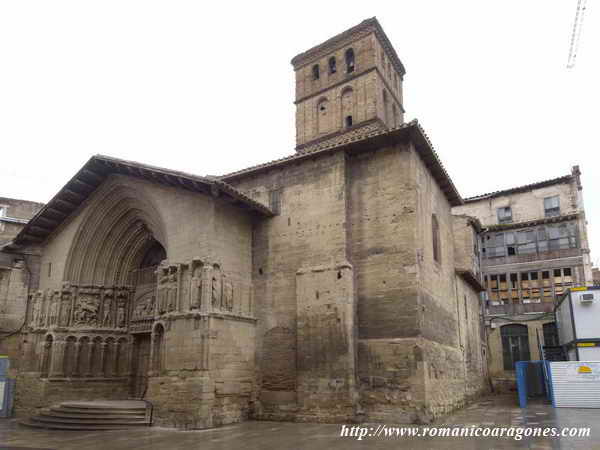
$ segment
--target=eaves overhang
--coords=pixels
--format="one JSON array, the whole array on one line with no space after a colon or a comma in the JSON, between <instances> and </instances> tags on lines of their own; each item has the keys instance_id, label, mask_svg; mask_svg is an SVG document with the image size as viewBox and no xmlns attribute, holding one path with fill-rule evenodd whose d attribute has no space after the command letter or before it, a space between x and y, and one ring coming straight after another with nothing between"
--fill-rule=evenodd
<instances>
[{"instance_id":1,"label":"eaves overhang","mask_svg":"<svg viewBox=\"0 0 600 450\"><path fill-rule=\"evenodd\" d=\"M188 191L217 197L239 208L262 217L270 217L274 215L271 209L249 197L224 181L213 177L204 177L119 159L103 155L94 155L84 165L50 201L33 217L10 243L3 246L9 249L26 245L41 244L64 221L81 206L84 201L111 175L116 174L124 175Z\"/></svg>"}]
</instances>

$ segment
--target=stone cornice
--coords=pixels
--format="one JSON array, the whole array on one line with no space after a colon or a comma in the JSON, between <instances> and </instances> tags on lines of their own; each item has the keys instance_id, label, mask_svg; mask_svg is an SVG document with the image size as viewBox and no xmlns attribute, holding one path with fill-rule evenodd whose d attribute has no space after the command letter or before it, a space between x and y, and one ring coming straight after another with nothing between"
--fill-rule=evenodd
<instances>
[{"instance_id":1,"label":"stone cornice","mask_svg":"<svg viewBox=\"0 0 600 450\"><path fill-rule=\"evenodd\" d=\"M491 225L486 227L486 231L492 231L492 232L513 230L515 229L526 228L539 225L554 223L558 223L577 219L580 215L576 213L569 214L558 216L518 222L502 224Z\"/></svg>"},{"instance_id":2,"label":"stone cornice","mask_svg":"<svg viewBox=\"0 0 600 450\"><path fill-rule=\"evenodd\" d=\"M321 57L371 33L375 34L387 54L389 59L402 78L406 71L391 43L377 19L374 17L365 20L359 24L341 33L310 49L295 56L291 62L295 70L313 62Z\"/></svg>"}]
</instances>

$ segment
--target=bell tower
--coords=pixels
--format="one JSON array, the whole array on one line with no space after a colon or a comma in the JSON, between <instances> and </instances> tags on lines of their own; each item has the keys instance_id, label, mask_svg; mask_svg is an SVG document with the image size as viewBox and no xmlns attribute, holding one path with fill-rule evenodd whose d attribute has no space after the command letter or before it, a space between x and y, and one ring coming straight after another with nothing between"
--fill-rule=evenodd
<instances>
[{"instance_id":1,"label":"bell tower","mask_svg":"<svg viewBox=\"0 0 600 450\"><path fill-rule=\"evenodd\" d=\"M390 42L376 18L371 18L298 55L292 59L296 77L296 151L301 152L309 151L320 146L332 145L345 139L350 135L355 136L381 129L391 128L401 125L404 120L402 85L405 69Z\"/></svg>"}]
</instances>

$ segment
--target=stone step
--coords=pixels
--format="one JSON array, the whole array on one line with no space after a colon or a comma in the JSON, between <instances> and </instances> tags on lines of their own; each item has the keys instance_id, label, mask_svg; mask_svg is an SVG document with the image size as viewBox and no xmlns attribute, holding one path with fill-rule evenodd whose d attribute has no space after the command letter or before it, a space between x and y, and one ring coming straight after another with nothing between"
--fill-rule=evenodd
<instances>
[{"instance_id":1,"label":"stone step","mask_svg":"<svg viewBox=\"0 0 600 450\"><path fill-rule=\"evenodd\" d=\"M127 425L137 426L142 425L149 425L145 420L134 420L112 419L107 420L105 419L67 419L42 415L31 417L31 422L51 423L55 423L73 425Z\"/></svg>"},{"instance_id":2,"label":"stone step","mask_svg":"<svg viewBox=\"0 0 600 450\"><path fill-rule=\"evenodd\" d=\"M116 430L129 429L134 428L134 426L124 425L103 425L81 424L74 425L70 424L58 423L49 423L35 422L31 420L24 420L19 422L19 424L25 426L29 427L46 429L59 430L87 431L102 430Z\"/></svg>"},{"instance_id":3,"label":"stone step","mask_svg":"<svg viewBox=\"0 0 600 450\"><path fill-rule=\"evenodd\" d=\"M111 414L134 415L140 415L145 414L146 410L135 410L113 409L93 409L89 408L85 409L81 409L59 406L52 406L50 409L53 411L69 413L88 414L95 414L99 415L106 414Z\"/></svg>"},{"instance_id":4,"label":"stone step","mask_svg":"<svg viewBox=\"0 0 600 450\"><path fill-rule=\"evenodd\" d=\"M65 422L79 421L90 422L94 421L95 422L103 421L107 423L122 421L129 422L139 421L146 422L146 418L145 415L128 416L118 415L102 416L104 415L86 415L66 414L62 414L51 411L43 412L42 410L37 417L50 418L61 420Z\"/></svg>"},{"instance_id":5,"label":"stone step","mask_svg":"<svg viewBox=\"0 0 600 450\"><path fill-rule=\"evenodd\" d=\"M40 415L55 417L81 419L118 419L135 420L137 419L144 420L146 417L145 413L141 414L114 414L104 413L100 414L88 413L75 413L71 411L65 410L64 411L59 408L55 409L41 410Z\"/></svg>"},{"instance_id":6,"label":"stone step","mask_svg":"<svg viewBox=\"0 0 600 450\"><path fill-rule=\"evenodd\" d=\"M150 426L151 424L147 419L147 403L140 401L89 401L87 402L63 402L41 411L40 414L20 423L25 426L59 430L111 430Z\"/></svg>"}]
</instances>

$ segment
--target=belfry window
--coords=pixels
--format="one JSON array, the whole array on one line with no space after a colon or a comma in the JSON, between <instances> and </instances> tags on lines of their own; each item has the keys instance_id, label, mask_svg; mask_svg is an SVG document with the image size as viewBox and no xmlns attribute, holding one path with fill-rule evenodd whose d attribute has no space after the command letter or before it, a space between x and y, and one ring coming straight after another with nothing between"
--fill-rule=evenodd
<instances>
[{"instance_id":1,"label":"belfry window","mask_svg":"<svg viewBox=\"0 0 600 450\"><path fill-rule=\"evenodd\" d=\"M329 63L329 73L332 74L336 73L337 70L336 65L336 58L332 56L329 60L328 65Z\"/></svg>"},{"instance_id":2,"label":"belfry window","mask_svg":"<svg viewBox=\"0 0 600 450\"><path fill-rule=\"evenodd\" d=\"M352 48L349 48L345 53L346 69L347 73L351 73L354 72L355 66L355 59L354 52Z\"/></svg>"},{"instance_id":3,"label":"belfry window","mask_svg":"<svg viewBox=\"0 0 600 450\"><path fill-rule=\"evenodd\" d=\"M320 72L319 65L317 64L312 67L312 76L313 80L318 80L320 77Z\"/></svg>"}]
</instances>

